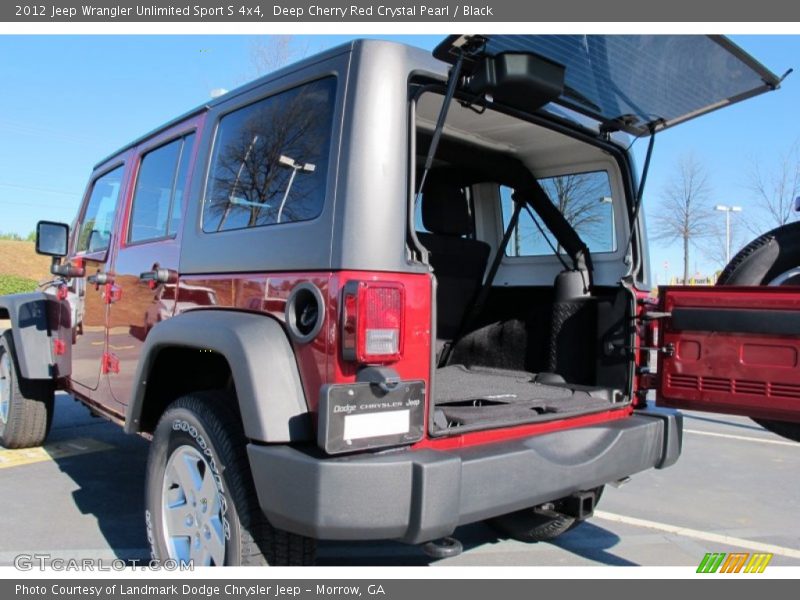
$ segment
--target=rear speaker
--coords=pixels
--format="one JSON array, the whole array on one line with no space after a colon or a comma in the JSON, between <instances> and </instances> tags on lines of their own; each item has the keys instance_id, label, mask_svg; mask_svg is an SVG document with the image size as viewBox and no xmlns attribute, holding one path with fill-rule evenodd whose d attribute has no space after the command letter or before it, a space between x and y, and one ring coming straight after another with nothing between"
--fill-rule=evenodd
<instances>
[{"instance_id":1,"label":"rear speaker","mask_svg":"<svg viewBox=\"0 0 800 600\"><path fill-rule=\"evenodd\" d=\"M325 307L322 293L317 286L309 282L303 282L293 288L287 301L285 315L287 327L292 338L299 343L307 343L315 339L321 330L325 317Z\"/></svg>"}]
</instances>

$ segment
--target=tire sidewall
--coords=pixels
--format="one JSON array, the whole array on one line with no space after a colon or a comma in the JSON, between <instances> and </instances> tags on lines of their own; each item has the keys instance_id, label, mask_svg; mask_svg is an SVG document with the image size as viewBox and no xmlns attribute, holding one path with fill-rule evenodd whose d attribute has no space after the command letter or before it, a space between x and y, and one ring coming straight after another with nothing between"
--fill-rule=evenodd
<instances>
[{"instance_id":1,"label":"tire sidewall","mask_svg":"<svg viewBox=\"0 0 800 600\"><path fill-rule=\"evenodd\" d=\"M718 281L718 285L765 285L774 280L778 275L800 265L800 223L794 223L775 229L757 239L739 253L724 270Z\"/></svg>"},{"instance_id":2,"label":"tire sidewall","mask_svg":"<svg viewBox=\"0 0 800 600\"><path fill-rule=\"evenodd\" d=\"M219 455L220 440L215 439L209 428L202 418L195 412L182 406L176 406L167 410L160 421L154 433L148 460L145 497L146 506L145 517L148 539L153 559L163 561L169 558L162 520L163 494L163 483L167 462L175 450L186 445L194 448L203 455L209 465L216 482L222 508L223 531L225 536L225 565L238 564L241 544L241 535L236 507L230 494L230 487L225 477L226 457Z\"/></svg>"},{"instance_id":3,"label":"tire sidewall","mask_svg":"<svg viewBox=\"0 0 800 600\"><path fill-rule=\"evenodd\" d=\"M17 382L16 366L13 353L10 350L6 341L6 334L0 335L0 360L4 355L8 354L11 362L11 368L9 374L10 379L8 404L7 422L0 421L0 445L4 440L8 423L12 421L13 417L16 394L15 393Z\"/></svg>"}]
</instances>

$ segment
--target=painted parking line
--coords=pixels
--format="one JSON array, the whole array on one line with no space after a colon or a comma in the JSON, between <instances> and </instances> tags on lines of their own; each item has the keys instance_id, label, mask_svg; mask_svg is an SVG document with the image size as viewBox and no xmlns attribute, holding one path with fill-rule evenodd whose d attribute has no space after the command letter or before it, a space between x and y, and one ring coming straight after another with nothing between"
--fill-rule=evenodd
<instances>
[{"instance_id":1,"label":"painted parking line","mask_svg":"<svg viewBox=\"0 0 800 600\"><path fill-rule=\"evenodd\" d=\"M601 519L660 531L698 540L749 549L755 551L775 554L792 558L800 559L800 549L790 548L771 544L767 544L741 538L683 527L601 511L594 511L594 517Z\"/></svg>"},{"instance_id":2,"label":"painted parking line","mask_svg":"<svg viewBox=\"0 0 800 600\"><path fill-rule=\"evenodd\" d=\"M48 444L42 447L22 449L7 449L0 447L0 469L21 466L40 462L53 461L68 457L114 449L112 445L97 440L86 438L79 438L63 441Z\"/></svg>"},{"instance_id":3,"label":"painted parking line","mask_svg":"<svg viewBox=\"0 0 800 600\"><path fill-rule=\"evenodd\" d=\"M732 434L726 434L697 430L687 429L683 429L684 433L689 433L699 435L732 439L744 441L780 445L791 446L800 448L800 444L796 442L776 440L755 437L747 436L743 436Z\"/></svg>"}]
</instances>

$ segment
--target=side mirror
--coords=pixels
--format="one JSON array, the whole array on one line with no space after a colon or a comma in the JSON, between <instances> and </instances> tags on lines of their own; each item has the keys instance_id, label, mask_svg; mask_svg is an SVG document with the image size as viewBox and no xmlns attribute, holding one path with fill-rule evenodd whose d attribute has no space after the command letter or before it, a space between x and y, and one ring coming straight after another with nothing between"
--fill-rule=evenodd
<instances>
[{"instance_id":1,"label":"side mirror","mask_svg":"<svg viewBox=\"0 0 800 600\"><path fill-rule=\"evenodd\" d=\"M69 226L62 223L46 221L39 221L36 230L36 252L39 254L59 258L66 256L69 236Z\"/></svg>"},{"instance_id":2,"label":"side mirror","mask_svg":"<svg viewBox=\"0 0 800 600\"><path fill-rule=\"evenodd\" d=\"M800 196L799 196L795 198L795 203L794 207L796 212L800 212Z\"/></svg>"}]
</instances>

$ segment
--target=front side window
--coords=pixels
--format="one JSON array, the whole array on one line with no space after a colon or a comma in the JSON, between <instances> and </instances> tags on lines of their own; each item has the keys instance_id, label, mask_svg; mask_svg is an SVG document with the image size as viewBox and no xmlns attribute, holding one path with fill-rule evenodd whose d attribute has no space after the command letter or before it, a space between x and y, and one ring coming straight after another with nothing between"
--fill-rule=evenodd
<instances>
[{"instance_id":1,"label":"front side window","mask_svg":"<svg viewBox=\"0 0 800 600\"><path fill-rule=\"evenodd\" d=\"M539 179L539 183L550 199L588 247L592 253L610 253L616 251L616 240L613 207L614 201L607 171L595 171L567 174ZM560 250L552 233L546 229L540 219L536 217L544 235L523 209L517 226L510 239L506 251L506 256L543 256L552 254L554 248ZM504 228L508 226L513 211L512 190L504 186L500 188Z\"/></svg>"},{"instance_id":2,"label":"front side window","mask_svg":"<svg viewBox=\"0 0 800 600\"><path fill-rule=\"evenodd\" d=\"M178 229L182 212L182 201L194 133L166 144L144 155L141 161L133 201L128 238L128 243L134 243L163 238L174 235Z\"/></svg>"},{"instance_id":3,"label":"front side window","mask_svg":"<svg viewBox=\"0 0 800 600\"><path fill-rule=\"evenodd\" d=\"M124 166L120 166L100 177L93 183L91 194L79 230L76 251L88 253L105 252L109 247L124 170Z\"/></svg>"},{"instance_id":4,"label":"front side window","mask_svg":"<svg viewBox=\"0 0 800 600\"><path fill-rule=\"evenodd\" d=\"M265 99L226 115L220 121L214 146L203 217L203 231L212 232L255 227L314 219L321 213L325 197L336 81L331 77L301 86Z\"/></svg>"}]
</instances>

